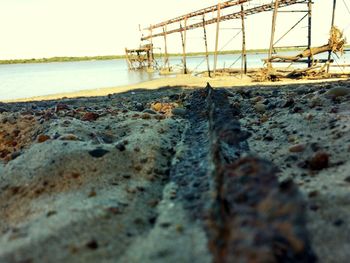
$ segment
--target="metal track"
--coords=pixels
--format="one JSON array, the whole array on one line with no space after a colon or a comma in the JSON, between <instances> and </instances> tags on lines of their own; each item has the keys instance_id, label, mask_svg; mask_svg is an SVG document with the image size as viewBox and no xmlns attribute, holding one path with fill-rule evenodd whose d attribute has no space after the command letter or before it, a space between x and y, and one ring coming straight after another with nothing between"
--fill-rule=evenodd
<instances>
[{"instance_id":1,"label":"metal track","mask_svg":"<svg viewBox=\"0 0 350 263\"><path fill-rule=\"evenodd\" d=\"M194 29L205 26L210 24L217 23L218 19L219 18L214 18L209 20L208 20L177 29L167 31L155 34L152 34L141 38L142 41L152 38L167 35L178 32L182 32L182 31ZM256 14L262 12L270 11L274 9L274 2L271 2L271 3L244 10L243 13L243 16L246 16ZM279 9L280 8L296 4L305 3L309 0L280 0L278 4ZM219 19L220 22L235 19L239 19L242 17L242 12L240 11L227 15L221 16ZM164 26L166 25L166 22L163 22ZM180 21L184 19L185 18L181 19L176 21Z\"/></svg>"},{"instance_id":2,"label":"metal track","mask_svg":"<svg viewBox=\"0 0 350 263\"><path fill-rule=\"evenodd\" d=\"M241 129L238 118L240 114L239 110L231 107L228 99L229 93L223 89L214 90L208 85L205 89L192 92L187 102L187 119L189 126L183 137L182 155L177 163L173 165L170 174L170 178L179 185L177 197L184 205L194 220L200 220L207 231L209 242L209 247L215 263L242 262L317 262L310 246L305 225L305 204L296 186L290 181L279 183L276 175L278 170L271 162L249 155L249 149L247 141L249 134Z\"/></svg>"}]
</instances>

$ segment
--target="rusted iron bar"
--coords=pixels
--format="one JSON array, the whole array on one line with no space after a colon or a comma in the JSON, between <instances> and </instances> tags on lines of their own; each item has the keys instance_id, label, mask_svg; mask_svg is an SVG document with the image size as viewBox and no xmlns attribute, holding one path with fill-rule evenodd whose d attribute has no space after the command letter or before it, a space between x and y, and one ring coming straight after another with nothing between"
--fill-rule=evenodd
<instances>
[{"instance_id":1,"label":"rusted iron bar","mask_svg":"<svg viewBox=\"0 0 350 263\"><path fill-rule=\"evenodd\" d=\"M335 18L336 2L338 1L334 0L333 1L333 7L332 14L331 29L331 31L334 26ZM329 73L331 56L332 51L330 50L328 53L328 58L327 73Z\"/></svg>"},{"instance_id":2,"label":"rusted iron bar","mask_svg":"<svg viewBox=\"0 0 350 263\"><path fill-rule=\"evenodd\" d=\"M315 263L316 259L310 245L305 225L305 203L295 184L291 181L279 182L277 177L278 169L270 162L250 155L247 140L249 134L241 128L238 118L241 113L238 108L232 107L228 97L235 96L239 99L239 94L232 95L223 89L212 89L209 85L204 89L195 91L187 97L187 107L185 117L189 123L189 127L184 134L183 142L186 146L171 169L170 178L178 187L175 199L181 200L185 208L195 221L202 223L206 230L214 263L245 262L272 262Z\"/></svg>"},{"instance_id":3,"label":"rusted iron bar","mask_svg":"<svg viewBox=\"0 0 350 263\"><path fill-rule=\"evenodd\" d=\"M279 4L279 0L275 0L273 13L272 20L271 35L269 51L268 56L269 61L268 63L268 67L271 68L272 66L271 61L273 49L274 44L274 40L276 24L277 15Z\"/></svg>"},{"instance_id":4,"label":"rusted iron bar","mask_svg":"<svg viewBox=\"0 0 350 263\"><path fill-rule=\"evenodd\" d=\"M308 33L308 49L310 49L311 51L312 41L312 0L308 0ZM312 65L312 55L308 57L308 67L310 68Z\"/></svg>"},{"instance_id":5,"label":"rusted iron bar","mask_svg":"<svg viewBox=\"0 0 350 263\"><path fill-rule=\"evenodd\" d=\"M221 12L220 8L220 4L218 4L217 13L216 31L215 45L214 58L213 75L215 78L217 65L218 51L219 40L220 22Z\"/></svg>"},{"instance_id":6,"label":"rusted iron bar","mask_svg":"<svg viewBox=\"0 0 350 263\"><path fill-rule=\"evenodd\" d=\"M266 4L261 6L255 7L248 9L244 10L244 15L246 16L251 15L262 12L270 11L274 9L274 7L275 3L269 3L271 4ZM195 29L201 27L203 27L203 25L207 25L212 24L217 22L217 18L213 18L208 20L204 22L200 22L195 24L188 25L187 28L170 30L165 33L170 34L175 33L180 31L181 30L190 30ZM309 0L280 0L279 3L278 7L280 8L296 4L304 3ZM240 19L241 17L241 11L237 12L235 12L231 14L225 15L220 17L220 22L235 19ZM157 37L162 36L164 35L164 31L163 33L158 33L153 35L153 37ZM142 41L145 40L149 39L150 36L146 36L141 38Z\"/></svg>"},{"instance_id":7,"label":"rusted iron bar","mask_svg":"<svg viewBox=\"0 0 350 263\"><path fill-rule=\"evenodd\" d=\"M199 11L192 12L178 17L162 22L155 25L151 25L149 28L145 28L148 30L152 28L153 29L159 28L170 24L182 21L189 18L203 15L209 13L217 11L217 8L220 7L220 9L224 9L230 7L238 5L251 1L252 0L231 0L222 3L198 10Z\"/></svg>"},{"instance_id":8,"label":"rusted iron bar","mask_svg":"<svg viewBox=\"0 0 350 263\"><path fill-rule=\"evenodd\" d=\"M247 74L247 62L246 45L246 40L245 29L245 25L244 8L242 4L241 6L241 13L242 31L242 73Z\"/></svg>"},{"instance_id":9,"label":"rusted iron bar","mask_svg":"<svg viewBox=\"0 0 350 263\"><path fill-rule=\"evenodd\" d=\"M203 15L203 25L204 37L205 49L205 53L207 65L207 68L208 76L211 77L210 69L209 56L208 48L207 39L206 27L204 23L205 21L205 15Z\"/></svg>"}]
</instances>

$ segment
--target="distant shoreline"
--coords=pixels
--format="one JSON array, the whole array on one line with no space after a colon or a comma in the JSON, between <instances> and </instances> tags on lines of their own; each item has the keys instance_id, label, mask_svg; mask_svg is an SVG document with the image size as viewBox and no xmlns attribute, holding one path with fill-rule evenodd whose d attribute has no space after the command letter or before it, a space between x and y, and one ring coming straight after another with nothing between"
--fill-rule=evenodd
<instances>
[{"instance_id":1,"label":"distant shoreline","mask_svg":"<svg viewBox=\"0 0 350 263\"><path fill-rule=\"evenodd\" d=\"M64 62L92 61L93 60L108 60L121 59L125 59L125 55L111 55L107 56L94 56L72 57L58 57L44 58L20 59L0 60L0 65L15 64L20 64L41 63ZM247 54L266 53L268 52L268 49L250 49L252 50L247 50ZM223 55L236 54L240 54L242 50L232 50L228 51L221 51L217 54ZM186 53L188 57L200 56L204 56L206 52L194 52L190 53ZM303 50L303 48L278 48L279 51L294 51ZM182 53L172 53L168 56L173 57L182 56ZM158 58L163 55L155 52L155 57ZM209 52L210 56L214 54L214 52Z\"/></svg>"}]
</instances>

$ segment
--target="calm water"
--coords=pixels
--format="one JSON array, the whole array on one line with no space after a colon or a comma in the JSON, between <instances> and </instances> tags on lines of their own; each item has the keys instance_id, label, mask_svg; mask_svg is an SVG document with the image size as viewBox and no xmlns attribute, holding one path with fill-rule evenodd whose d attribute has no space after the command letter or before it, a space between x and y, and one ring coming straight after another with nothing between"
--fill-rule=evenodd
<instances>
[{"instance_id":1,"label":"calm water","mask_svg":"<svg viewBox=\"0 0 350 263\"><path fill-rule=\"evenodd\" d=\"M128 71L125 60L108 60L106 61L92 61L72 62L58 63L26 64L0 65L0 100L14 99L76 91L90 89L120 86L138 83L162 77L157 73L149 73L142 71ZM224 55L219 57L218 62L218 68L229 67L239 68L241 62L238 55ZM190 57L187 62L189 69L198 71L202 71L206 70L206 63L203 57ZM248 67L263 67L261 59L266 58L266 54L248 54ZM176 68L181 68L181 57L170 58L170 64ZM338 61L344 64L345 60L350 61L348 54L344 59ZM212 69L213 57L210 57L211 65Z\"/></svg>"}]
</instances>

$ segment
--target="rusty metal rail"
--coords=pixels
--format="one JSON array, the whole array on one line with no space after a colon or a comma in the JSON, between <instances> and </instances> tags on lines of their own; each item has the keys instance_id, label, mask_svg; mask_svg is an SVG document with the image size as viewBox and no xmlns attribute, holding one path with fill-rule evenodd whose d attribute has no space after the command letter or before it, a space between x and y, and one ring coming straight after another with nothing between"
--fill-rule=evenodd
<instances>
[{"instance_id":1,"label":"rusty metal rail","mask_svg":"<svg viewBox=\"0 0 350 263\"><path fill-rule=\"evenodd\" d=\"M239 5L252 0L231 0L225 2L195 11L169 20L153 25L149 26L151 27L146 28L146 30L150 30L158 28L174 23L179 22L192 17L201 16L208 13L217 11L219 7L221 10L229 7Z\"/></svg>"},{"instance_id":2,"label":"rusty metal rail","mask_svg":"<svg viewBox=\"0 0 350 263\"><path fill-rule=\"evenodd\" d=\"M214 18L205 21L193 24L177 29L170 30L155 34L151 34L147 36L141 38L142 41L152 38L163 36L178 32L181 32L185 30L190 30L194 29L218 22L218 18ZM243 16L247 16L259 13L273 10L275 3L271 1L271 3L251 8L243 11ZM305 3L309 0L280 0L278 4L278 8L280 8L296 4ZM240 10L231 14L220 16L219 21L220 22L235 19L239 19L242 17L242 13ZM158 28L161 24L165 26L170 21L173 23L173 19L162 23L156 25ZM183 15L181 20L180 17L174 20L178 22L183 20L187 17ZM155 28L154 26L150 28Z\"/></svg>"},{"instance_id":3,"label":"rusty metal rail","mask_svg":"<svg viewBox=\"0 0 350 263\"><path fill-rule=\"evenodd\" d=\"M223 89L214 90L208 85L205 89L194 91L187 100L187 111L186 118L189 124L188 128L183 137L184 150L178 161L172 168L170 172L170 178L179 185L177 197L184 205L194 219L201 221L207 232L209 241L208 245L215 263L242 262L316 262L316 258L310 246L305 225L305 205L302 197L294 183L290 181L279 183L277 177L278 169L270 162L250 155L247 140L249 134L241 129L239 121L240 111L230 105L228 97L232 95Z\"/></svg>"}]
</instances>

